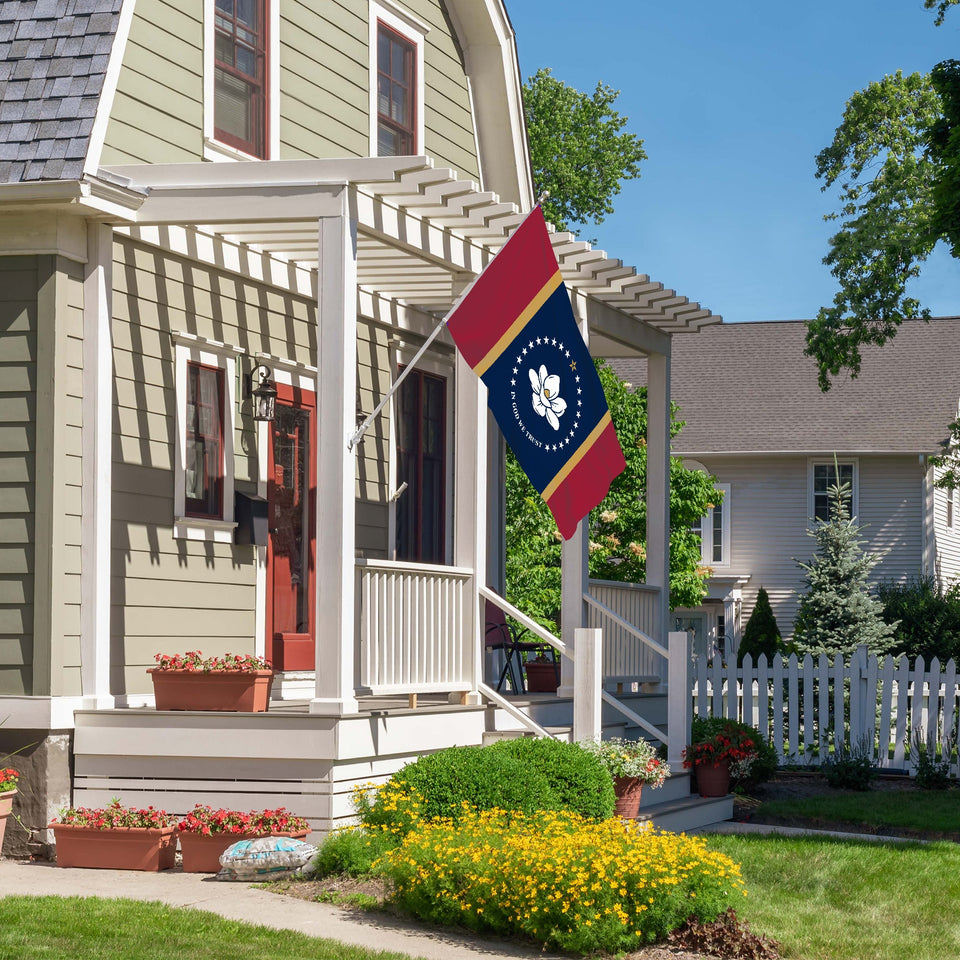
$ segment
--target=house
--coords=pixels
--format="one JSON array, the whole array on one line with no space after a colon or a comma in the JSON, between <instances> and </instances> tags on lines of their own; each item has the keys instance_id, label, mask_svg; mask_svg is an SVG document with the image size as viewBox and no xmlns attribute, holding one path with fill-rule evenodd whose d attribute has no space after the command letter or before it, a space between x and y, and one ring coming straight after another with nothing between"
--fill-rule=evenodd
<instances>
[{"instance_id":1,"label":"house","mask_svg":"<svg viewBox=\"0 0 960 960\"><path fill-rule=\"evenodd\" d=\"M24 746L21 814L38 832L67 801L96 805L115 795L180 811L199 801L247 808L286 804L324 831L349 816L352 785L386 777L414 755L455 743L476 743L503 721L543 729L484 683L482 599L497 603L503 555L500 441L487 416L482 386L443 332L359 443L354 434L466 286L492 258L534 203L513 31L501 0L338 0L320 5L271 0L25 0L0 5L0 631L0 749ZM647 356L651 380L648 584L619 592L643 614L616 626L606 672L635 675L637 646L666 654L669 355L672 334L693 334L718 317L567 233L551 238L584 335L596 356ZM147 671L158 652L266 654L277 666L274 709L263 715L174 714L155 710ZM576 628L608 618L616 587L597 602L587 582L583 531L567 544L563 638L553 640L570 655ZM599 681L586 690L565 660L563 692L599 698ZM253 417L267 386L277 389L272 421ZM682 711L669 736L675 760L685 735ZM684 710L679 681L669 709Z\"/></svg>"},{"instance_id":2,"label":"house","mask_svg":"<svg viewBox=\"0 0 960 960\"><path fill-rule=\"evenodd\" d=\"M697 337L674 339L671 359L672 395L685 426L673 443L673 454L715 476L725 497L703 520L703 560L712 570L704 603L695 610L673 610L674 627L693 629L698 653L735 652L760 587L766 588L783 637L791 637L803 575L794 558L809 560L816 546L808 534L814 518L828 517L827 488L838 479L852 484L852 512L861 524L866 550L881 555L871 579L903 582L918 575L931 575L946 585L960 576L960 505L957 491L937 490L931 456L942 453L960 398L956 371L960 362L960 318L903 322L892 342L864 348L862 369L855 379L843 373L826 393L818 390L816 362L804 355L806 328L804 322L726 323L707 328ZM644 361L615 361L621 375L634 384L644 383Z\"/></svg>"}]
</instances>

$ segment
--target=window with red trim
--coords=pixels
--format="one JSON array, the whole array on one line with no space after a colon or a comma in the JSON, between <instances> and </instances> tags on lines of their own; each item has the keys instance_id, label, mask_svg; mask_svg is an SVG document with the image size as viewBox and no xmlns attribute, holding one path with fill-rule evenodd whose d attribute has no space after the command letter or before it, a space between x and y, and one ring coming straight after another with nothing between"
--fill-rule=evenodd
<instances>
[{"instance_id":1,"label":"window with red trim","mask_svg":"<svg viewBox=\"0 0 960 960\"><path fill-rule=\"evenodd\" d=\"M378 20L378 76L377 83L378 137L378 156L403 156L416 154L416 99L417 95L416 60L416 45Z\"/></svg>"},{"instance_id":2,"label":"window with red trim","mask_svg":"<svg viewBox=\"0 0 960 960\"><path fill-rule=\"evenodd\" d=\"M187 376L185 458L185 511L188 516L223 518L223 495L224 461L223 455L224 391L223 370L188 361Z\"/></svg>"},{"instance_id":3,"label":"window with red trim","mask_svg":"<svg viewBox=\"0 0 960 960\"><path fill-rule=\"evenodd\" d=\"M216 139L259 158L266 159L267 73L267 0L215 0L214 126Z\"/></svg>"}]
</instances>

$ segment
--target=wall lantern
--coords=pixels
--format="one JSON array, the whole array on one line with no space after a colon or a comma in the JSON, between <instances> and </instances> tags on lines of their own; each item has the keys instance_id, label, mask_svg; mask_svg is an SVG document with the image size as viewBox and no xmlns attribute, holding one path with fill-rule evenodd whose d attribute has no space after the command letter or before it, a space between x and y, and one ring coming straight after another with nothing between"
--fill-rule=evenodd
<instances>
[{"instance_id":1,"label":"wall lantern","mask_svg":"<svg viewBox=\"0 0 960 960\"><path fill-rule=\"evenodd\" d=\"M277 394L277 387L272 378L272 370L264 364L259 364L252 371L250 377L250 395L253 400L253 418L257 421L273 421L275 417L275 405Z\"/></svg>"}]
</instances>

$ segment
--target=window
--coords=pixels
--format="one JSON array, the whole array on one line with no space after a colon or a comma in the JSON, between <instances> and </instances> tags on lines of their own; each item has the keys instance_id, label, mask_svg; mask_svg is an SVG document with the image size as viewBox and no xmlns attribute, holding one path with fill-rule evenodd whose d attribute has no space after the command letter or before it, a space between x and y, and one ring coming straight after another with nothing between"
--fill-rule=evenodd
<instances>
[{"instance_id":1,"label":"window","mask_svg":"<svg viewBox=\"0 0 960 960\"><path fill-rule=\"evenodd\" d=\"M223 519L223 431L224 411L223 370L188 361L187 368L186 428L185 445L185 512L187 516Z\"/></svg>"},{"instance_id":2,"label":"window","mask_svg":"<svg viewBox=\"0 0 960 960\"><path fill-rule=\"evenodd\" d=\"M396 510L396 559L428 563L444 563L446 558L445 518L446 506L446 379L414 369L406 378L398 391L397 423L397 488L406 483L407 487L399 498Z\"/></svg>"},{"instance_id":3,"label":"window","mask_svg":"<svg viewBox=\"0 0 960 960\"><path fill-rule=\"evenodd\" d=\"M174 456L174 537L232 542L234 526L234 440L236 393L236 357L241 350L184 333L174 333L177 428Z\"/></svg>"},{"instance_id":4,"label":"window","mask_svg":"<svg viewBox=\"0 0 960 960\"><path fill-rule=\"evenodd\" d=\"M423 134L423 56L424 36L429 28L397 5L383 0L383 5L371 3L370 45L371 149L376 156L398 156L413 155L422 150Z\"/></svg>"},{"instance_id":5,"label":"window","mask_svg":"<svg viewBox=\"0 0 960 960\"><path fill-rule=\"evenodd\" d=\"M817 520L830 520L831 501L830 490L838 483L847 485L845 500L850 517L854 517L858 514L856 461L813 461L810 465L810 516Z\"/></svg>"},{"instance_id":6,"label":"window","mask_svg":"<svg viewBox=\"0 0 960 960\"><path fill-rule=\"evenodd\" d=\"M214 57L214 134L216 139L258 158L266 158L267 96L267 33L266 0L215 0Z\"/></svg>"},{"instance_id":7,"label":"window","mask_svg":"<svg viewBox=\"0 0 960 960\"><path fill-rule=\"evenodd\" d=\"M701 537L702 555L703 563L709 566L728 566L730 562L730 530L729 525L730 503L730 484L717 484L716 489L724 494L722 501L709 508L705 517L695 523L691 529Z\"/></svg>"}]
</instances>

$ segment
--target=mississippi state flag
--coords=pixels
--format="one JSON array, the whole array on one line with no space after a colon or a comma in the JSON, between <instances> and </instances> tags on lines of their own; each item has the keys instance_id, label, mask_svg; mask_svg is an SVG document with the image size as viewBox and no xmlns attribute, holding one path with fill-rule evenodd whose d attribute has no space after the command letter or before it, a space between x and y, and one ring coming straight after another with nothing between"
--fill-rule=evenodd
<instances>
[{"instance_id":1,"label":"mississippi state flag","mask_svg":"<svg viewBox=\"0 0 960 960\"><path fill-rule=\"evenodd\" d=\"M461 354L488 387L488 403L525 473L548 505L565 540L573 535L580 520L606 496L611 481L626 467L600 381L576 323L541 211L538 206L524 221L476 281L448 320L448 328Z\"/></svg>"}]
</instances>

